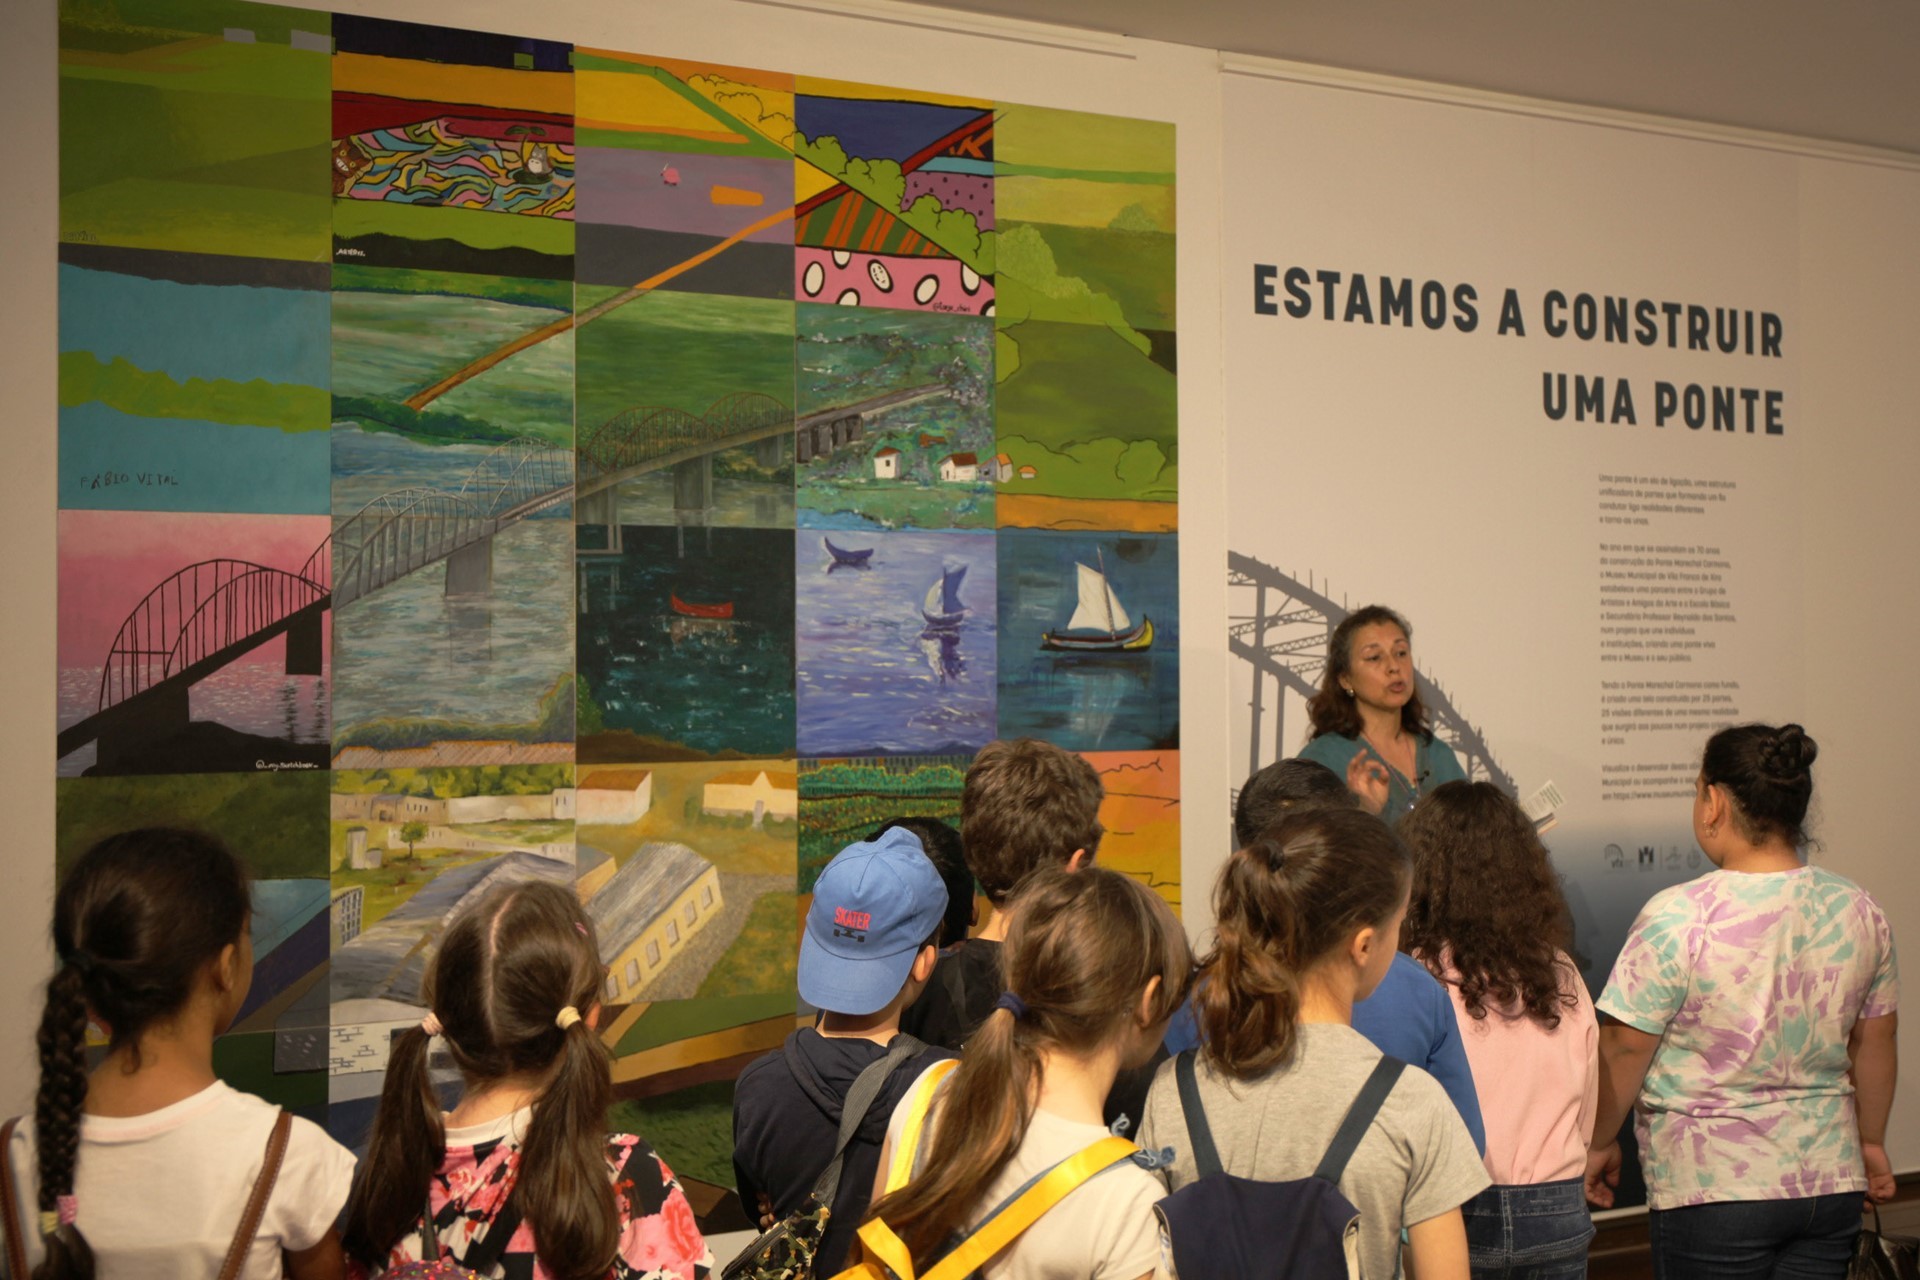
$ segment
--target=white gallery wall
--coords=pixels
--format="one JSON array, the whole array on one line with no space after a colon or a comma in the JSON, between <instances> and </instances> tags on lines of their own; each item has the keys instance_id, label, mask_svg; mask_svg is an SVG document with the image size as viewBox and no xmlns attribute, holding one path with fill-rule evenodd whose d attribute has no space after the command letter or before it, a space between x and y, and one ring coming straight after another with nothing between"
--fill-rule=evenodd
<instances>
[{"instance_id":1,"label":"white gallery wall","mask_svg":"<svg viewBox=\"0 0 1920 1280\"><path fill-rule=\"evenodd\" d=\"M1397 467L1409 509L1437 509L1463 475L1503 477L1517 496L1513 510L1475 508L1468 522L1482 551L1452 548L1447 528L1370 519L1375 490L1353 488L1354 523L1314 534L1313 559L1340 564L1351 594L1399 601L1420 621L1487 600L1482 625L1422 629L1451 689L1472 678L1471 716L1508 725L1518 784L1571 780L1592 762L1567 744L1596 735L1590 671L1574 695L1536 696L1507 672L1563 659L1562 645L1529 639L1541 619L1595 640L1593 578L1535 569L1520 577L1486 542L1524 544L1568 502L1593 507L1604 447L1592 433L1633 428L1540 422L1540 369L1584 366L1532 337L1503 349L1491 334L1376 333L1335 353L1295 341L1329 326L1266 317L1262 348L1241 350L1224 333L1253 319L1251 261L1224 238L1234 226L1272 248L1262 261L1482 282L1481 324L1498 319L1491 286L1587 288L1636 294L1663 289L1685 301L1739 278L1790 320L1790 434L1782 439L1663 441L1750 448L1753 544L1743 555L1744 591L1765 607L1740 651L1770 695L1749 714L1800 717L1822 744L1819 827L1826 864L1870 886L1912 948L1920 879L1907 865L1903 801L1911 791L1907 727L1920 705L1902 648L1920 612L1910 589L1920 518L1909 495L1920 453L1912 376L1920 331L1920 164L1760 137L1610 117L1601 129L1540 105L1294 68L1227 71L1206 51L876 3L753 3L746 0L590 0L538 10L504 0L334 0L336 10L504 31L703 60L1174 121L1178 128L1184 856L1188 924L1204 929L1208 886L1226 845L1226 796L1246 755L1248 691L1226 650L1228 530L1252 519L1250 481L1278 508L1290 491L1333 494ZM13 189L0 213L10 303L0 322L10 500L4 504L5 758L13 779L0 933L0 1115L20 1110L30 1094L53 851L56 189L51 178ZM1318 448L1312 474L1274 470L1234 445L1250 425L1228 397L1243 361L1268 362L1260 377L1296 374L1300 393L1279 396L1264 427L1274 438L1350 411L1337 385L1377 394L1413 381L1450 426L1446 438L1379 458L1367 432L1355 433L1344 468ZM0 46L0 106L18 138L57 138L55 0L10 5ZM1528 457L1477 402L1531 414L1527 429L1577 437L1565 457ZM1899 1102L1890 1147L1897 1166L1920 1169L1920 1076ZM1568 129L1644 187L1629 189L1557 151ZM1437 133L1412 152L1393 125L1409 100L1421 99ZM1634 347L1607 366L1658 379L1655 356ZM1252 79L1285 101L1270 117L1232 85ZM1637 174L1632 158L1651 148L1668 171ZM1564 555L1591 554L1591 531L1572 531ZM1472 199L1449 199L1427 179L1438 172ZM1363 191L1372 223L1348 216ZM1559 242L1538 244L1539 226L1554 225Z\"/></svg>"}]
</instances>

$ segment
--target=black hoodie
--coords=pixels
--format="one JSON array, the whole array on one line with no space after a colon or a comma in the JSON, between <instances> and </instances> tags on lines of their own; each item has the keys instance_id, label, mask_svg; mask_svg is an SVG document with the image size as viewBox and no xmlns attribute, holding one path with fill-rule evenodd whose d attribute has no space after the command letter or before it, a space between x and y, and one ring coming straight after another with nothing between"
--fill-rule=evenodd
<instances>
[{"instance_id":1,"label":"black hoodie","mask_svg":"<svg viewBox=\"0 0 1920 1280\"><path fill-rule=\"evenodd\" d=\"M776 1219L800 1209L834 1152L845 1097L861 1070L885 1055L886 1048L867 1039L824 1037L810 1027L792 1032L782 1049L770 1052L750 1064L736 1082L734 1098L734 1165L739 1196L749 1220L758 1220L760 1194L766 1194ZM833 1276L843 1268L869 1203L888 1123L896 1106L927 1066L958 1055L932 1046L895 1067L848 1149L814 1275Z\"/></svg>"}]
</instances>

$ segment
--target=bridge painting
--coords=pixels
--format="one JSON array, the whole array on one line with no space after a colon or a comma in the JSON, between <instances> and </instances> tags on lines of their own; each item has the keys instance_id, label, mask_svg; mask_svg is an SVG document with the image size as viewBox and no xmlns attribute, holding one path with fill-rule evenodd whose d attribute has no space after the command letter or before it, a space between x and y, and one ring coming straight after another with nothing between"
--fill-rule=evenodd
<instances>
[{"instance_id":1,"label":"bridge painting","mask_svg":"<svg viewBox=\"0 0 1920 1280\"><path fill-rule=\"evenodd\" d=\"M64 512L61 517L60 717L57 747L61 774L214 771L326 767L329 731L324 688L331 565L326 518L168 513Z\"/></svg>"},{"instance_id":2,"label":"bridge painting","mask_svg":"<svg viewBox=\"0 0 1920 1280\"><path fill-rule=\"evenodd\" d=\"M801 528L991 529L994 525L993 323L989 319L874 308L802 304L797 307L797 382L800 407L818 424L811 450L803 437L797 455L797 503ZM873 407L860 420L826 419L833 405L858 397ZM958 472L942 463L953 456L974 458L972 470ZM884 449L890 461L875 465Z\"/></svg>"},{"instance_id":3,"label":"bridge painting","mask_svg":"<svg viewBox=\"0 0 1920 1280\"><path fill-rule=\"evenodd\" d=\"M1332 631L1352 610L1327 594L1326 586L1286 573L1252 556L1231 551L1227 570L1230 593L1228 646L1243 686L1249 690L1250 728L1239 778L1244 779L1268 763L1297 754L1310 730L1303 704L1316 693L1325 668L1327 642ZM1453 748L1470 780L1491 780L1513 794L1515 782L1495 758L1481 729L1465 716L1442 685L1426 672L1416 670L1416 684L1436 735ZM1288 721L1289 706L1299 706L1298 718Z\"/></svg>"}]
</instances>

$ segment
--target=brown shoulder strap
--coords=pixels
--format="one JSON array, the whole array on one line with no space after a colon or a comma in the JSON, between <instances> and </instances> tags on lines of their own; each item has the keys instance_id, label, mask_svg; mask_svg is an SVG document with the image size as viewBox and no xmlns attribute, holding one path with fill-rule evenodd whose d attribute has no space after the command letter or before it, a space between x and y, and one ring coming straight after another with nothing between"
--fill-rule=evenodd
<instances>
[{"instance_id":1,"label":"brown shoulder strap","mask_svg":"<svg viewBox=\"0 0 1920 1280\"><path fill-rule=\"evenodd\" d=\"M219 1280L238 1280L264 1215L265 1209L280 1171L288 1144L292 1122L292 1115L283 1109L278 1112L277 1119L267 1144L264 1161L240 1223L232 1240L219 1276Z\"/></svg>"},{"instance_id":2,"label":"brown shoulder strap","mask_svg":"<svg viewBox=\"0 0 1920 1280\"><path fill-rule=\"evenodd\" d=\"M29 1275L24 1241L21 1234L21 1204L13 1174L10 1146L20 1118L16 1116L7 1120L0 1130L0 1212L4 1212L4 1240L9 1276L24 1280Z\"/></svg>"}]
</instances>

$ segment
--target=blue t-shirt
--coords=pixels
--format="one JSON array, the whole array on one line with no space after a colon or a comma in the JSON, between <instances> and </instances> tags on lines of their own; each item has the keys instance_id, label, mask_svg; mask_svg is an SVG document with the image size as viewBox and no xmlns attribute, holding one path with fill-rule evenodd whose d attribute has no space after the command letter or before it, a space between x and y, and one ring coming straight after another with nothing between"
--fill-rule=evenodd
<instances>
[{"instance_id":1,"label":"blue t-shirt","mask_svg":"<svg viewBox=\"0 0 1920 1280\"><path fill-rule=\"evenodd\" d=\"M1469 1065L1451 1001L1444 988L1421 964L1404 954L1396 953L1385 977L1369 998L1354 1005L1352 1027L1386 1054L1425 1070L1441 1084L1472 1136L1477 1150L1485 1155L1485 1129ZM1201 1038L1191 996L1170 1021L1163 1042L1170 1056L1198 1046Z\"/></svg>"}]
</instances>

